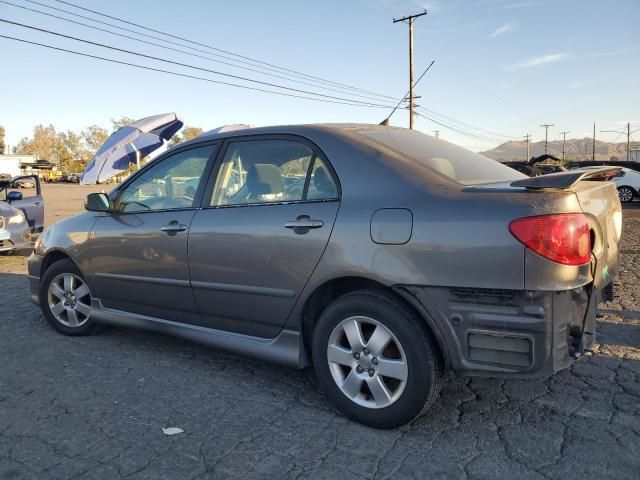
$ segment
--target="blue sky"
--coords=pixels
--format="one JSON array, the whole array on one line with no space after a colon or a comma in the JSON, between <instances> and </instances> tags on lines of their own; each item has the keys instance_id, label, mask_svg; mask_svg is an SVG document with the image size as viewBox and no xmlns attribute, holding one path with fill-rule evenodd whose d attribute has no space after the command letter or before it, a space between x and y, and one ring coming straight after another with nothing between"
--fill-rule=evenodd
<instances>
[{"instance_id":1,"label":"blue sky","mask_svg":"<svg viewBox=\"0 0 640 480\"><path fill-rule=\"evenodd\" d=\"M457 120L492 132L474 132L493 141L464 136L419 117L416 127L428 133L439 129L441 137L475 150L489 149L502 140L531 133L534 141L545 138L541 123L554 123L548 134L557 139L561 130L571 131L568 137L590 136L594 120L598 130L622 129L627 121L640 125L640 0L593 1L589 0L338 0L207 1L175 2L151 0L123 1L69 0L84 6L270 63L394 97L402 96L408 87L407 26L392 23L392 17L427 9L429 14L415 22L415 57L416 77L434 58L436 63L417 89L420 105ZM269 95L80 58L0 38L2 57L0 124L7 129L7 144L14 145L38 123L52 123L59 129L80 129L90 124L109 125L109 119L125 115L134 118L175 110L189 124L207 129L230 123L246 123L258 125L339 121L380 122L388 110L321 103ZM124 39L0 3L0 17L190 64L303 89L314 87L296 84ZM212 74L161 64L1 23L0 33L137 63L215 78ZM37 0L43 4L99 18L53 0ZM70 16L21 0L7 1L67 17ZM406 126L408 114L398 110L391 124ZM617 134L598 134L602 139L614 140ZM322 91L329 95L352 96L348 93Z\"/></svg>"}]
</instances>

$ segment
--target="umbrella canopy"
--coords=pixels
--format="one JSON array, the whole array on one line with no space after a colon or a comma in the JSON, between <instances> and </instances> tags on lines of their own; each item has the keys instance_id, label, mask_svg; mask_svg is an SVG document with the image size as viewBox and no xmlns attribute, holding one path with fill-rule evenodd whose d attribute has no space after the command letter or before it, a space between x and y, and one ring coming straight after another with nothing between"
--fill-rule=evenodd
<instances>
[{"instance_id":1,"label":"umbrella canopy","mask_svg":"<svg viewBox=\"0 0 640 480\"><path fill-rule=\"evenodd\" d=\"M173 113L167 113L143 118L120 128L109 137L96 153L85 169L80 179L80 184L94 184L103 182L127 169L130 163L136 163L139 154L141 159L163 145L164 141L168 140L183 126L183 122Z\"/></svg>"}]
</instances>

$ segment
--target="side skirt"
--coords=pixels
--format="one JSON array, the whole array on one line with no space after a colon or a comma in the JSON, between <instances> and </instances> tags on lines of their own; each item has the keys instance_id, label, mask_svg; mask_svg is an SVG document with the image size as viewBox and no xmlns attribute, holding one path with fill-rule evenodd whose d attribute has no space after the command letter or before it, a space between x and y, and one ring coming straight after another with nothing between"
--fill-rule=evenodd
<instances>
[{"instance_id":1,"label":"side skirt","mask_svg":"<svg viewBox=\"0 0 640 480\"><path fill-rule=\"evenodd\" d=\"M106 308L101 304L100 300L94 299L92 303L92 317L96 322L130 328L135 328L153 331L181 338L229 352L275 363L294 368L303 368L309 365L303 353L301 333L293 330L282 330L278 336L272 339L267 339L199 326L187 324Z\"/></svg>"}]
</instances>

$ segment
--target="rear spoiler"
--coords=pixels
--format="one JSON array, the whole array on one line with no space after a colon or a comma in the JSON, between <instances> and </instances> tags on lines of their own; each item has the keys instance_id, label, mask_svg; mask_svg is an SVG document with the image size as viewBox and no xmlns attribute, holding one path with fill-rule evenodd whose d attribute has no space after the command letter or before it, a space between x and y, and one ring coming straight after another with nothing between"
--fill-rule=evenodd
<instances>
[{"instance_id":1,"label":"rear spoiler","mask_svg":"<svg viewBox=\"0 0 640 480\"><path fill-rule=\"evenodd\" d=\"M513 187L523 187L529 189L569 189L581 181L589 180L590 181L607 181L617 176L621 170L621 167L604 167L599 169L581 170L563 172L533 177L515 181L510 184Z\"/></svg>"}]
</instances>

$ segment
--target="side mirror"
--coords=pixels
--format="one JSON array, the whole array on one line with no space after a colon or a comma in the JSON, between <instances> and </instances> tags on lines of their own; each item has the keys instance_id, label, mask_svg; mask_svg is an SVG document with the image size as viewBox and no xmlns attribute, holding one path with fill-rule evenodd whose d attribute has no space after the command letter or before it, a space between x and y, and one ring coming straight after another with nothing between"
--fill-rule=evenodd
<instances>
[{"instance_id":1,"label":"side mirror","mask_svg":"<svg viewBox=\"0 0 640 480\"><path fill-rule=\"evenodd\" d=\"M108 196L104 193L91 193L86 197L85 204L85 208L87 211L100 212L109 212L111 209L110 202Z\"/></svg>"},{"instance_id":2,"label":"side mirror","mask_svg":"<svg viewBox=\"0 0 640 480\"><path fill-rule=\"evenodd\" d=\"M7 202L18 201L23 199L23 195L22 192L16 191L9 191L6 196L6 198Z\"/></svg>"}]
</instances>

